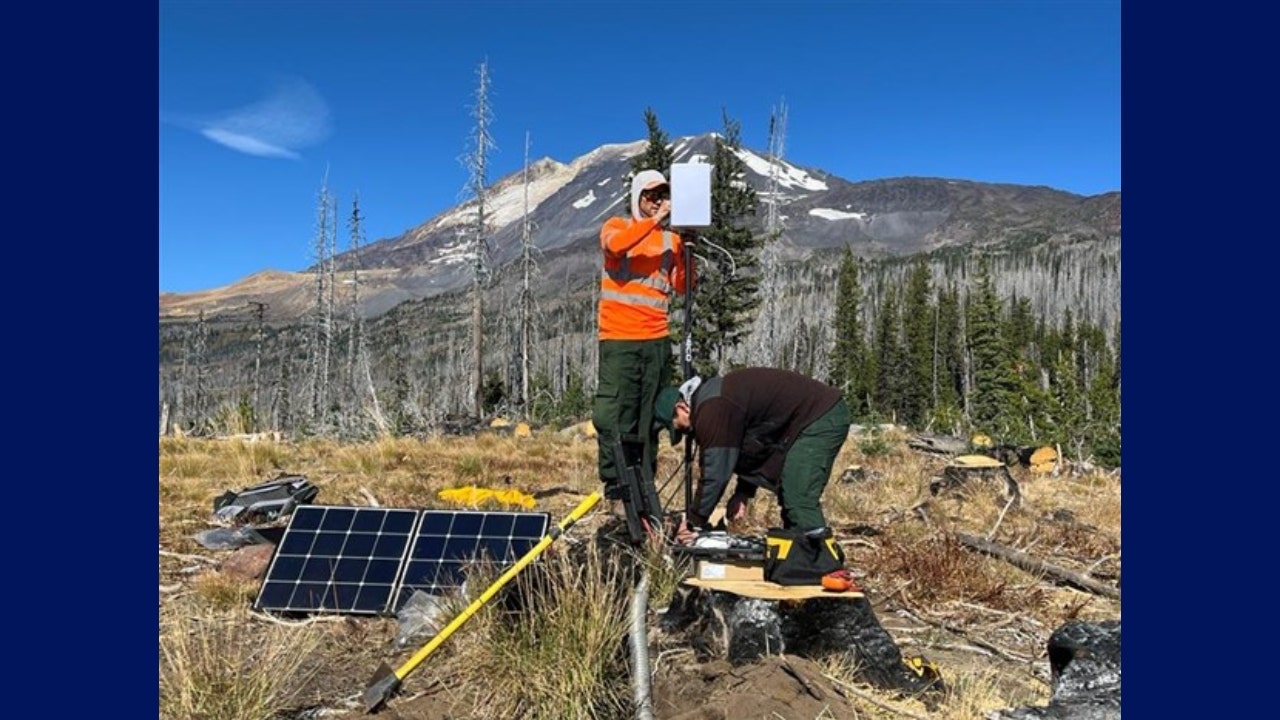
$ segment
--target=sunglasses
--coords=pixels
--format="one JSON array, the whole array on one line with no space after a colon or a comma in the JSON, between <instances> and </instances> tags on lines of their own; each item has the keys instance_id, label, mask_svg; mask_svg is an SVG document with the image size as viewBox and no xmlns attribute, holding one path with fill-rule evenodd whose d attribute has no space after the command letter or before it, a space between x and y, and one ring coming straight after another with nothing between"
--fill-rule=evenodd
<instances>
[{"instance_id":1,"label":"sunglasses","mask_svg":"<svg viewBox=\"0 0 1280 720\"><path fill-rule=\"evenodd\" d=\"M657 203L670 198L670 191L665 189L642 192L640 197L648 201Z\"/></svg>"}]
</instances>

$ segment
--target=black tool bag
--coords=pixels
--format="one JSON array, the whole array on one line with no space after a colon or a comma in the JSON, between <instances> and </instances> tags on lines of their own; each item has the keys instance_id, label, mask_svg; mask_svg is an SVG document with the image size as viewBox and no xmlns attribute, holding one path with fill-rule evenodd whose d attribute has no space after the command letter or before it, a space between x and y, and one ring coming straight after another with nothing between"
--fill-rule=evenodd
<instances>
[{"instance_id":1,"label":"black tool bag","mask_svg":"<svg viewBox=\"0 0 1280 720\"><path fill-rule=\"evenodd\" d=\"M225 521L237 521L274 520L290 513L297 505L310 503L320 491L303 475L283 475L271 481L236 492L227 492L214 500L214 514L217 519Z\"/></svg>"},{"instance_id":2,"label":"black tool bag","mask_svg":"<svg viewBox=\"0 0 1280 720\"><path fill-rule=\"evenodd\" d=\"M638 545L644 542L652 533L661 534L663 526L662 520L663 510L649 469L644 460L643 446L638 437L628 435L614 441L615 460L619 469L620 479L614 487L606 490L606 497L622 499L631 543Z\"/></svg>"},{"instance_id":3,"label":"black tool bag","mask_svg":"<svg viewBox=\"0 0 1280 720\"><path fill-rule=\"evenodd\" d=\"M845 557L842 549L835 540L829 527L808 530L772 528L766 533L766 552L764 568L764 580L781 585L820 585L823 576L844 567Z\"/></svg>"}]
</instances>

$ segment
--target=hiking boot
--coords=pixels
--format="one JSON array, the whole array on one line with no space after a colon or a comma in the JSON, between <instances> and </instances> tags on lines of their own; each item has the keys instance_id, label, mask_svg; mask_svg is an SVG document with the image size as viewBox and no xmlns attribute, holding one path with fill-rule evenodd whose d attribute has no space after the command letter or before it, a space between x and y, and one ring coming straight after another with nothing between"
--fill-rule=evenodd
<instances>
[{"instance_id":1,"label":"hiking boot","mask_svg":"<svg viewBox=\"0 0 1280 720\"><path fill-rule=\"evenodd\" d=\"M851 573L846 569L840 569L824 575L821 580L822 587L827 590L835 592L862 592L861 588L857 585Z\"/></svg>"}]
</instances>

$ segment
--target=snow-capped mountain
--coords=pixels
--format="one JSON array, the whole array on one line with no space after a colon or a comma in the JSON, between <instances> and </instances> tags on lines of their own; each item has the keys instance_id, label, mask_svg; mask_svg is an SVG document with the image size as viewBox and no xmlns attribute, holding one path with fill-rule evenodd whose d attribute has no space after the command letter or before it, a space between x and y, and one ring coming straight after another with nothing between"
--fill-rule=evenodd
<instances>
[{"instance_id":1,"label":"snow-capped mountain","mask_svg":"<svg viewBox=\"0 0 1280 720\"><path fill-rule=\"evenodd\" d=\"M959 179L899 178L852 182L814 168L800 167L744 148L737 153L747 168L743 179L757 191L760 202L756 223L762 226L770 200L783 226L780 256L802 261L824 250L849 245L862 257L903 256L950 246L1077 241L1120 236L1120 192L1087 197L1045 187L981 183ZM608 217L629 213L629 159L644 150L645 141L603 145L566 164L548 158L529 165L527 184L523 169L492 183L486 198L491 262L497 273L519 257L527 207L531 242L540 252L542 270L552 275L593 268L598 262L598 231ZM473 259L469 234L478 207L473 199L435 216L397 237L382 239L336 257L339 272L359 265L363 312L368 318L379 315L405 300L430 297L466 287L471 282ZM260 273L225 288L197 293L161 295L161 317L190 316L198 309L225 308L251 301L268 301L276 318L298 317L308 306L308 270L301 273ZM676 139L672 146L675 162L710 162L716 135L710 134Z\"/></svg>"}]
</instances>

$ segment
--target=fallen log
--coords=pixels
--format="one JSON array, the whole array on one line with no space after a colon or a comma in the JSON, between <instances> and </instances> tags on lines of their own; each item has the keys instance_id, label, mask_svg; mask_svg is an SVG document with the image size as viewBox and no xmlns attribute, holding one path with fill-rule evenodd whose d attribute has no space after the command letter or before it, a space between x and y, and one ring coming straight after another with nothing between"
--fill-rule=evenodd
<instances>
[{"instance_id":1,"label":"fallen log","mask_svg":"<svg viewBox=\"0 0 1280 720\"><path fill-rule=\"evenodd\" d=\"M961 533L955 533L956 538L964 545L975 550L1004 560L1019 568L1028 572L1047 575L1067 584L1089 592L1118 600L1121 596L1120 590L1086 577L1076 572L1048 563L1016 550L978 537Z\"/></svg>"},{"instance_id":2,"label":"fallen log","mask_svg":"<svg viewBox=\"0 0 1280 720\"><path fill-rule=\"evenodd\" d=\"M909 439L907 443L909 448L935 454L948 455L958 455L964 453L968 448L968 442L960 438L936 435L918 434Z\"/></svg>"}]
</instances>

